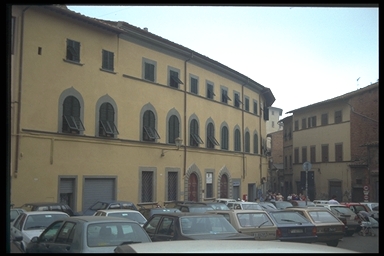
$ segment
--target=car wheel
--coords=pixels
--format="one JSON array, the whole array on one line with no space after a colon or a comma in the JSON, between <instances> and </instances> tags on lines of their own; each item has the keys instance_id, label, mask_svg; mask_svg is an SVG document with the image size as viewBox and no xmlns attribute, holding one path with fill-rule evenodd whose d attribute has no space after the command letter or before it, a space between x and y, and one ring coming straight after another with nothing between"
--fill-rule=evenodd
<instances>
[{"instance_id":1,"label":"car wheel","mask_svg":"<svg viewBox=\"0 0 384 256\"><path fill-rule=\"evenodd\" d=\"M328 241L326 244L329 246L337 247L337 246L339 242L338 240L334 240L332 241Z\"/></svg>"}]
</instances>

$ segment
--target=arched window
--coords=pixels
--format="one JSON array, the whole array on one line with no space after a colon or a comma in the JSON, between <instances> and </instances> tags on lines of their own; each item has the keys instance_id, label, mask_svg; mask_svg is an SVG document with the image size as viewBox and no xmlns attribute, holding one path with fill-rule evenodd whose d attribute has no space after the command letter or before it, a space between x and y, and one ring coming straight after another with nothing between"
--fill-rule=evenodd
<instances>
[{"instance_id":1,"label":"arched window","mask_svg":"<svg viewBox=\"0 0 384 256\"><path fill-rule=\"evenodd\" d=\"M145 111L145 112L143 116L143 140L146 141L155 141L155 140L160 138L160 137L155 127L156 127L156 122L154 113L150 110Z\"/></svg>"},{"instance_id":2,"label":"arched window","mask_svg":"<svg viewBox=\"0 0 384 256\"><path fill-rule=\"evenodd\" d=\"M221 149L228 150L229 148L229 142L228 144L229 139L229 135L228 128L225 126L222 127L221 138Z\"/></svg>"},{"instance_id":3,"label":"arched window","mask_svg":"<svg viewBox=\"0 0 384 256\"><path fill-rule=\"evenodd\" d=\"M209 123L207 127L207 148L213 148L216 146L214 145L219 145L218 141L215 139L214 132L214 125L211 123Z\"/></svg>"},{"instance_id":4,"label":"arched window","mask_svg":"<svg viewBox=\"0 0 384 256\"><path fill-rule=\"evenodd\" d=\"M235 144L234 146L234 150L237 151L241 151L241 141L240 130L238 129L235 130L234 139Z\"/></svg>"},{"instance_id":5,"label":"arched window","mask_svg":"<svg viewBox=\"0 0 384 256\"><path fill-rule=\"evenodd\" d=\"M172 115L169 119L168 128L168 143L173 144L175 144L176 141L174 140L178 137L180 137L179 126L179 120L177 116L176 115Z\"/></svg>"},{"instance_id":6,"label":"arched window","mask_svg":"<svg viewBox=\"0 0 384 256\"><path fill-rule=\"evenodd\" d=\"M76 97L72 96L67 96L69 97L66 97L63 103L63 113L62 128L62 132L67 133L71 133L78 134L81 132L79 131L84 131L85 129L82 122L80 118L80 103L78 99Z\"/></svg>"},{"instance_id":7,"label":"arched window","mask_svg":"<svg viewBox=\"0 0 384 256\"><path fill-rule=\"evenodd\" d=\"M250 135L248 131L246 131L245 134L245 152L248 152L249 154L250 150Z\"/></svg>"},{"instance_id":8,"label":"arched window","mask_svg":"<svg viewBox=\"0 0 384 256\"><path fill-rule=\"evenodd\" d=\"M113 137L119 133L115 124L115 112L113 107L110 103L106 102L100 106L99 115L99 136L104 137Z\"/></svg>"},{"instance_id":9,"label":"arched window","mask_svg":"<svg viewBox=\"0 0 384 256\"><path fill-rule=\"evenodd\" d=\"M256 132L254 135L254 140L253 144L254 148L254 153L257 154L259 153L259 146L258 139L258 135Z\"/></svg>"},{"instance_id":10,"label":"arched window","mask_svg":"<svg viewBox=\"0 0 384 256\"><path fill-rule=\"evenodd\" d=\"M196 119L193 119L190 124L190 146L197 146L204 143L200 137L199 134L199 128L198 123Z\"/></svg>"}]
</instances>

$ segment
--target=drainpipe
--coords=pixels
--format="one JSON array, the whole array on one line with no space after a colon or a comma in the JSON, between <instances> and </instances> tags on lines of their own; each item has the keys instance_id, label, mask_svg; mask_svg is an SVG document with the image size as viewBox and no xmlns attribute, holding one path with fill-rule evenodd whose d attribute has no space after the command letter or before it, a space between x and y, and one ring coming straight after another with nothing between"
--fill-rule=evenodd
<instances>
[{"instance_id":1,"label":"drainpipe","mask_svg":"<svg viewBox=\"0 0 384 256\"><path fill-rule=\"evenodd\" d=\"M14 177L17 178L18 170L18 160L20 151L19 146L20 148L20 133L21 105L22 83L22 73L23 75L22 68L23 64L22 62L23 58L24 28L24 17L25 11L31 7L27 7L22 11L21 19L21 23L20 44L20 49L19 70L19 75L18 94L18 98L16 103L18 103L16 123L17 121L16 135L15 162Z\"/></svg>"},{"instance_id":2,"label":"drainpipe","mask_svg":"<svg viewBox=\"0 0 384 256\"><path fill-rule=\"evenodd\" d=\"M184 143L184 150L183 169L183 174L185 177L186 173L186 165L187 149L186 145L187 145L187 119L186 115L187 103L187 62L194 58L193 53L191 53L191 57L186 60L185 59L184 68L184 84L185 82L184 89L184 115L183 119L184 123L184 129L183 133Z\"/></svg>"},{"instance_id":3,"label":"drainpipe","mask_svg":"<svg viewBox=\"0 0 384 256\"><path fill-rule=\"evenodd\" d=\"M242 133L243 150L242 155L242 160L243 180L245 179L245 172L246 174L245 165L245 138L244 121L244 104L245 100L244 95L244 86L248 84L249 80L249 78L248 77L246 83L242 85L242 90L241 94L243 98L242 111L242 130L241 135Z\"/></svg>"}]
</instances>

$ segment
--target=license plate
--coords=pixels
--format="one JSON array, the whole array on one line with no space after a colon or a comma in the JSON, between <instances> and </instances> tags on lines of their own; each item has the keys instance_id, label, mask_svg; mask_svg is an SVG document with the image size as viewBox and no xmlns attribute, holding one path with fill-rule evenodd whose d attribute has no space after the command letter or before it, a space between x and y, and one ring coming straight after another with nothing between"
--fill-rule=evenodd
<instances>
[{"instance_id":1,"label":"license plate","mask_svg":"<svg viewBox=\"0 0 384 256\"><path fill-rule=\"evenodd\" d=\"M293 229L289 232L294 233L303 233L303 230L301 229Z\"/></svg>"},{"instance_id":2,"label":"license plate","mask_svg":"<svg viewBox=\"0 0 384 256\"><path fill-rule=\"evenodd\" d=\"M329 228L329 232L335 232L336 230L336 228Z\"/></svg>"},{"instance_id":3,"label":"license plate","mask_svg":"<svg viewBox=\"0 0 384 256\"><path fill-rule=\"evenodd\" d=\"M263 238L267 236L267 232L260 232L258 233L254 233L254 237L257 238Z\"/></svg>"}]
</instances>

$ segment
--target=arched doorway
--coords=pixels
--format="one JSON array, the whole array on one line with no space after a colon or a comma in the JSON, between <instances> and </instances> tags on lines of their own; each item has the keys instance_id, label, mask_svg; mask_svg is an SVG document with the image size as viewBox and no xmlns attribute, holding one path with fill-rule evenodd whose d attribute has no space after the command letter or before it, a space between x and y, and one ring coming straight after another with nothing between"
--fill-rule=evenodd
<instances>
[{"instance_id":1,"label":"arched doorway","mask_svg":"<svg viewBox=\"0 0 384 256\"><path fill-rule=\"evenodd\" d=\"M228 198L228 178L226 174L225 174L221 176L220 183L220 198Z\"/></svg>"},{"instance_id":2,"label":"arched doorway","mask_svg":"<svg viewBox=\"0 0 384 256\"><path fill-rule=\"evenodd\" d=\"M191 201L198 202L198 182L197 175L194 173L193 173L189 176L188 185L188 201Z\"/></svg>"}]
</instances>

